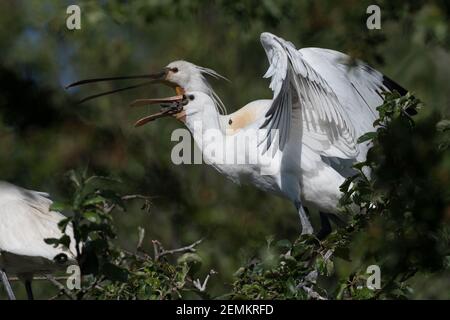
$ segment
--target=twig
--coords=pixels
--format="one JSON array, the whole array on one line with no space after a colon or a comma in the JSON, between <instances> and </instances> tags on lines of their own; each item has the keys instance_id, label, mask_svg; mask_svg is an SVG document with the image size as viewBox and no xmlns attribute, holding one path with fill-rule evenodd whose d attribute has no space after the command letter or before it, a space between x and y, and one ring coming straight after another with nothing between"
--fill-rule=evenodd
<instances>
[{"instance_id":1,"label":"twig","mask_svg":"<svg viewBox=\"0 0 450 320\"><path fill-rule=\"evenodd\" d=\"M63 295L65 294L60 291L59 293L54 296L48 299L51 300L55 300L62 296Z\"/></svg>"},{"instance_id":2,"label":"twig","mask_svg":"<svg viewBox=\"0 0 450 320\"><path fill-rule=\"evenodd\" d=\"M50 282L56 287L59 289L61 294L63 294L72 300L75 300L75 298L69 290L67 289L51 275L46 275L46 277L48 280Z\"/></svg>"},{"instance_id":3,"label":"twig","mask_svg":"<svg viewBox=\"0 0 450 320\"><path fill-rule=\"evenodd\" d=\"M145 229L141 227L139 227L138 230L138 240L137 245L136 247L137 251L141 251L142 247L142 245L145 235Z\"/></svg>"},{"instance_id":4,"label":"twig","mask_svg":"<svg viewBox=\"0 0 450 320\"><path fill-rule=\"evenodd\" d=\"M135 200L135 199L148 200L153 199L153 197L137 194L133 194L135 195L126 195L122 197L123 202L124 201Z\"/></svg>"},{"instance_id":5,"label":"twig","mask_svg":"<svg viewBox=\"0 0 450 320\"><path fill-rule=\"evenodd\" d=\"M144 210L145 208L148 212L148 208L150 208L152 204L151 199L153 199L153 197L137 194L133 195L128 195L121 197L121 200L124 201L129 201L138 199L146 201L145 202L143 208ZM109 214L110 213L116 208L116 204L112 204L112 205L106 208L105 209L105 213Z\"/></svg>"},{"instance_id":6,"label":"twig","mask_svg":"<svg viewBox=\"0 0 450 320\"><path fill-rule=\"evenodd\" d=\"M324 297L314 290L313 287L316 284L317 280L318 274L317 270L314 270L304 277L303 281L302 281L297 285L297 289L301 289L305 291L307 294L309 298L311 298L319 300L326 300L328 299ZM310 287L307 286L307 284L310 284Z\"/></svg>"},{"instance_id":7,"label":"twig","mask_svg":"<svg viewBox=\"0 0 450 320\"><path fill-rule=\"evenodd\" d=\"M308 297L319 300L326 300L328 299L322 296L311 288L309 287L303 286L302 288L308 295Z\"/></svg>"},{"instance_id":8,"label":"twig","mask_svg":"<svg viewBox=\"0 0 450 320\"><path fill-rule=\"evenodd\" d=\"M195 247L201 243L204 239L203 237L202 239L198 240L190 245L183 247L175 249L169 250L165 250L162 245L158 240L152 240L153 245L154 249L154 260L156 261L161 257L168 255L185 252L196 252L196 248Z\"/></svg>"},{"instance_id":9,"label":"twig","mask_svg":"<svg viewBox=\"0 0 450 320\"><path fill-rule=\"evenodd\" d=\"M32 281L48 281L48 278L44 276L36 276L32 278ZM55 277L53 278L58 281L65 280L66 280L70 277L64 276L58 276L60 277ZM10 283L11 282L21 281L22 280L17 277L13 277L9 278Z\"/></svg>"}]
</instances>

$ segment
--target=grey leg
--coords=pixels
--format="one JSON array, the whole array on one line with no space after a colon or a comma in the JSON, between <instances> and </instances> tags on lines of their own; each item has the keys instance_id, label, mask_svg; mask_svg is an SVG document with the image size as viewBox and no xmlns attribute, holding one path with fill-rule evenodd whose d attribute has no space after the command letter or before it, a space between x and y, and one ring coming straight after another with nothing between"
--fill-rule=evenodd
<instances>
[{"instance_id":1,"label":"grey leg","mask_svg":"<svg viewBox=\"0 0 450 320\"><path fill-rule=\"evenodd\" d=\"M10 283L6 274L3 270L0 270L0 273L1 279L5 288L9 299L12 300L16 300L16 298L12 289Z\"/></svg>"},{"instance_id":2,"label":"grey leg","mask_svg":"<svg viewBox=\"0 0 450 320\"><path fill-rule=\"evenodd\" d=\"M312 234L313 232L313 228L305 211L301 203L297 202L296 201L295 205L299 214L302 228L302 230L301 234Z\"/></svg>"},{"instance_id":3,"label":"grey leg","mask_svg":"<svg viewBox=\"0 0 450 320\"><path fill-rule=\"evenodd\" d=\"M25 280L25 286L27 294L28 300L34 300L32 289L31 282L31 280Z\"/></svg>"}]
</instances>

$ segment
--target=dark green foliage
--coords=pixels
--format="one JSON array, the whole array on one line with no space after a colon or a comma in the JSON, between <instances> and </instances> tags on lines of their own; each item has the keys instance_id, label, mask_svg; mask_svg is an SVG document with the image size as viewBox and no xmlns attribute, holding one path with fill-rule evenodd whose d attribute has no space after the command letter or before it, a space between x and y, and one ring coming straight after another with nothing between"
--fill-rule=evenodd
<instances>
[{"instance_id":1,"label":"dark green foliage","mask_svg":"<svg viewBox=\"0 0 450 320\"><path fill-rule=\"evenodd\" d=\"M190 275L193 262L182 261L183 256L176 262L168 263L165 259L161 261L156 260L148 255L142 254L127 254L121 265L129 271L127 282L106 282L92 290L89 294L89 298L102 299L136 299L141 300L154 299L158 300L165 299L178 299L190 297L198 297L202 294L195 286Z\"/></svg>"},{"instance_id":2,"label":"dark green foliage","mask_svg":"<svg viewBox=\"0 0 450 320\"><path fill-rule=\"evenodd\" d=\"M112 213L117 209L123 212L126 207L125 201L132 199L150 200L146 197L138 195L121 196L109 187L120 182L110 178L99 176L88 176L86 169L82 172L71 171L68 175L75 189L71 200L69 204L54 203L52 210L62 210L71 215L59 223L60 230L65 231L68 226L72 226L77 250L77 261L83 274L82 288L71 292L64 292L68 298L87 299L163 299L182 298L186 292L200 292L192 279L188 277L188 273L198 267L201 263L200 257L194 253L195 247L200 241L190 246L172 251L166 251L159 242L154 241L155 256L152 257L143 251L141 247L145 234L144 230L140 228L139 242L136 252L131 252L118 247L114 242L116 235ZM45 239L49 245L70 247L71 241L69 236L65 235L58 239ZM173 264L169 263L166 256L175 254L179 252L186 252ZM142 208L148 208L148 202Z\"/></svg>"},{"instance_id":3,"label":"dark green foliage","mask_svg":"<svg viewBox=\"0 0 450 320\"><path fill-rule=\"evenodd\" d=\"M219 297L231 299L337 299L408 298L415 294L414 279L416 275L442 274L449 271L450 246L449 227L450 182L448 121L431 114L417 122L412 117L422 105L416 98L408 93L404 97L395 92L385 94L385 103L378 108L380 116L376 123L376 131L364 135L359 139L359 143L371 143L366 162L353 165L358 173L345 181L342 186L342 213L351 219L345 227L340 228L322 242L312 236L302 236L293 243L288 240L275 241L271 237L257 256L235 273L231 292ZM63 231L70 223L74 228L75 239L79 248L78 261L85 276L82 289L76 293L76 298L117 299L153 299L208 298L213 296L205 289L211 272L203 285L192 277L200 270L202 259L194 247L201 241L180 249L165 250L159 241L153 240L153 257L141 249L145 234L140 228L137 250L131 252L115 246L113 241L116 237L111 214L114 209L126 210L125 200L136 198L132 196L120 196L108 187L116 180L97 176L87 177L86 172L79 174L73 171L68 175L76 188L70 205L55 204L54 209L71 211L72 215L59 223ZM369 265L380 266L382 283L381 289L371 291L365 283L369 275L366 270ZM64 236L59 239L46 239L50 245L70 246L70 237ZM340 272L339 264L356 262L349 274ZM171 256L178 253L185 253L175 261Z\"/></svg>"},{"instance_id":4,"label":"dark green foliage","mask_svg":"<svg viewBox=\"0 0 450 320\"><path fill-rule=\"evenodd\" d=\"M104 277L107 279L117 281L127 281L127 271L110 262L119 258L120 253L114 246L112 241L117 237L112 222L111 211L116 207L124 209L124 204L121 198L113 190L103 189L101 185L107 181L111 183L112 179L99 176L94 176L88 177L86 170L81 173L72 171L68 174L69 178L75 189L72 199L69 204L55 204L52 209L59 210L69 211L71 215L59 223L60 228L64 232L69 224L73 229L75 246L77 253L77 260L83 275L91 275L97 278ZM47 243L56 245L60 244L67 248L70 248L70 237L65 235L58 239L46 239Z\"/></svg>"},{"instance_id":5,"label":"dark green foliage","mask_svg":"<svg viewBox=\"0 0 450 320\"><path fill-rule=\"evenodd\" d=\"M267 80L262 78L269 64L259 40L260 32L269 31L293 42L298 48L317 47L335 49L365 61L420 97L428 105L418 114L417 125L435 111L450 117L450 14L448 1L348 1L256 0L234 1L223 0L207 1L143 0L75 1L17 0L0 2L0 46L2 54L0 73L0 178L24 187L49 192L54 200L71 199L74 191L63 177L68 170L87 166L98 175L122 177L123 184L105 183L97 190L114 189L117 194L143 193L154 196L151 214L142 213L140 201L126 203L127 212L113 211L115 239L108 241L123 253L126 249L134 253L138 238L137 227L142 226L150 239L158 239L167 247L176 248L205 237L205 241L197 250L202 262L198 275L203 280L211 269L219 271L208 283L207 292L213 297L229 294L235 271L258 255L268 234L294 243L300 229L297 215L291 203L246 186L238 187L207 166L176 166L171 161L171 133L181 125L167 119L140 129L133 129L134 120L155 110L126 108L129 102L138 98L152 98L172 95L173 91L157 85L123 92L79 105L74 102L85 96L133 84L128 82L104 83L67 90L63 89L68 83L88 77L139 74L158 71L172 60L184 59L214 69L229 78L231 82L211 80L212 85L231 112L253 100L272 97ZM342 297L362 292L354 284L364 278L362 256L367 250L374 251L368 236L379 233L378 229L356 227L350 244L342 244L333 256L336 277L343 280ZM431 275L418 273L412 278L415 291L408 295L412 298L448 298L450 274L436 272ZM70 31L65 26L66 10L69 4L79 4L82 12L82 30ZM381 30L366 30L366 8L373 3L381 7ZM49 298L56 290L44 281L35 281L34 286L36 297ZM444 121L439 124L441 138L435 137L441 151L449 147L448 124ZM334 286L326 287L328 296L332 297L337 281L330 281ZM141 249L152 252L152 242L144 241ZM284 255L288 250L272 244L270 248ZM135 279L133 272L140 263L129 268L128 280ZM337 253L351 256L351 262L336 257ZM17 285L17 297L24 298L26 293ZM98 217L90 213L82 219L95 221ZM402 136L398 142L400 147L407 143L407 136ZM127 269L126 265L114 259L109 262ZM162 263L176 264L174 258L167 257ZM92 263L92 269L84 272L99 272L99 267ZM124 283L110 284L116 288ZM441 180L449 179L442 173ZM110 195L101 195L109 201Z\"/></svg>"},{"instance_id":6,"label":"dark green foliage","mask_svg":"<svg viewBox=\"0 0 450 320\"><path fill-rule=\"evenodd\" d=\"M386 95L384 104L378 108L380 118L376 121L377 131L360 137L360 143L372 143L366 162L355 164L358 174L348 179L341 187L344 195L341 201L344 213L354 215L348 226L335 232L322 242L310 237L301 237L292 246L285 240L277 246L269 245L262 256L241 269L237 275L238 279L234 284L233 297L250 299L267 298L289 299L320 298L343 299L392 298L407 298L415 295L411 279L416 275L444 274L449 272L450 244L449 210L450 206L450 155L446 147L449 142L447 119L439 122L439 117L433 114L416 123L411 116L421 105L417 99L409 94L402 96L395 92ZM366 287L366 268L374 263L381 268L382 289L373 291ZM359 261L350 275L342 275L335 271L334 264L340 260ZM306 279L316 272L322 282L310 282L308 288ZM354 204L358 207L356 216Z\"/></svg>"},{"instance_id":7,"label":"dark green foliage","mask_svg":"<svg viewBox=\"0 0 450 320\"><path fill-rule=\"evenodd\" d=\"M342 186L345 193L344 204L349 204L349 199L359 206L371 219L368 229L366 261L375 261L381 266L384 273L389 275L391 283L400 286L404 281L418 272L438 272L444 270L450 252L448 211L450 201L450 153L441 146L449 141L442 130L442 125L437 114L432 114L417 122L410 117L411 112L420 106L420 102L410 94L401 97L396 93L386 95L385 103L379 107L380 119L376 122L379 126L376 137L372 138L373 146L369 151L363 168L369 168L372 172L370 181L361 169L358 175L352 179L353 186L348 185Z\"/></svg>"}]
</instances>

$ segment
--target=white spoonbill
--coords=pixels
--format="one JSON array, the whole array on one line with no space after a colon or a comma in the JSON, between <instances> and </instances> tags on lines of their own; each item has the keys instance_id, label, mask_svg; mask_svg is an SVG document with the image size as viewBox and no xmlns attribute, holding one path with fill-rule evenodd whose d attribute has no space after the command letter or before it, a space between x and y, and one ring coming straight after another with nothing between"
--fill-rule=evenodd
<instances>
[{"instance_id":1,"label":"white spoonbill","mask_svg":"<svg viewBox=\"0 0 450 320\"><path fill-rule=\"evenodd\" d=\"M31 283L34 273L43 275L50 274L58 270L63 270L69 265L77 264L75 245L72 228L68 226L65 233L71 237L71 245L69 250L60 247L56 248L43 241L48 238L59 238L63 235L57 224L65 218L62 214L49 210L52 202L45 193L27 190L0 180L0 272L3 283L10 299L15 299L14 295L6 275L16 275L25 282L26 291L29 299L33 299Z\"/></svg>"},{"instance_id":2,"label":"white spoonbill","mask_svg":"<svg viewBox=\"0 0 450 320\"><path fill-rule=\"evenodd\" d=\"M203 129L209 128L220 129L226 141L228 136L242 134L251 129L276 130L277 136L267 134L262 141L258 141L260 147L258 153L263 155L269 149L280 154L277 173L273 175L261 175L261 168L244 165L210 163L218 170L236 182L249 182L266 191L275 193L292 201L297 209L302 225L302 234L311 234L313 229L303 206L320 212L322 227L317 236L323 239L331 230L329 217L335 220L341 194L339 187L346 178L353 174L351 166L354 162L365 160L369 145L357 143L357 138L367 132L374 130L373 123L377 117L376 107L383 103L382 91L396 91L405 95L406 90L382 74L361 61L355 61L345 54L328 49L312 48L296 49L292 43L267 32L261 34L260 40L268 58L270 65L264 77L271 78L270 85L274 98L253 101L232 114L223 114L223 105L203 75L222 77L213 70L197 66L185 61L174 61L157 74L134 76L90 79L77 82L67 87L101 81L140 78L151 79L142 84L106 92L85 98L82 101L147 84L162 83L174 88L178 96L167 99L137 99L132 105L142 105L162 102L171 103L171 107L138 121L137 126L170 114L183 121L192 130L194 121L199 120L203 123ZM189 95L195 99L189 101Z\"/></svg>"}]
</instances>

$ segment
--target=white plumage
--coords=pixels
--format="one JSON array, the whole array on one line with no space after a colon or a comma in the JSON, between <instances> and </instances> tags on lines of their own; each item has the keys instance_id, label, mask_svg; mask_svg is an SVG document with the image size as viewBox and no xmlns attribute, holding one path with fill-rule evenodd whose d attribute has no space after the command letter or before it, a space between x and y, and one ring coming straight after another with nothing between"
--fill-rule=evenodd
<instances>
[{"instance_id":1,"label":"white plumage","mask_svg":"<svg viewBox=\"0 0 450 320\"><path fill-rule=\"evenodd\" d=\"M73 83L69 87L93 82L137 78L152 78L151 83L169 84L179 95L183 93L195 99L183 100L183 108L179 108L180 104L169 113L161 112L142 119L136 125L141 125L170 114L183 121L193 133L194 139L205 151L215 142L204 138L209 128L219 130L224 141L245 135L252 130L264 129L265 135L262 140L258 139L257 155L272 154L274 174L261 174L262 165L220 163L212 158L205 160L236 183L248 182L265 191L275 193L290 200L295 204L301 219L302 233L312 233L313 229L303 206L320 212L322 229L317 236L321 237L332 231L327 217L335 218L341 193L339 189L345 178L353 174L352 164L365 160L369 144L357 144L357 138L367 132L374 131L373 123L379 114L375 108L383 103L382 92L396 90L401 94L407 93L404 89L366 64L337 51L318 48L305 48L298 51L293 44L270 33L261 33L260 39L270 64L264 77L270 78L269 86L273 93L273 99L253 101L230 115L220 114L222 103L206 80L204 75L221 76L216 72L185 61L174 61L164 68L162 72L150 75L89 79ZM233 149L228 148L224 151L232 159L239 155L252 156L243 144ZM138 105L161 102L165 99L140 99ZM89 97L83 101L123 90L119 89ZM202 133L195 133L195 122L202 123ZM179 96L164 101L173 104Z\"/></svg>"},{"instance_id":2,"label":"white plumage","mask_svg":"<svg viewBox=\"0 0 450 320\"><path fill-rule=\"evenodd\" d=\"M24 189L6 182L0 182L0 269L9 275L16 275L27 281L31 281L34 274L48 274L58 270L64 270L67 265L76 264L76 252L72 228L68 226L65 233L72 238L70 251L60 247L56 248L44 242L46 238L59 238L63 235L58 226L59 222L65 218L62 214L50 210L51 202L48 194ZM63 252L67 257L67 261L54 262L54 258Z\"/></svg>"},{"instance_id":3,"label":"white plumage","mask_svg":"<svg viewBox=\"0 0 450 320\"><path fill-rule=\"evenodd\" d=\"M231 115L220 115L215 105L216 96L202 75L202 69L186 61L178 61L170 64L165 80L180 87L196 98L184 106L185 124L193 132L196 120L202 123L204 134L209 129L220 129L227 140L230 132L232 136L245 135L250 129L266 129L267 133L263 141L258 140L258 154L273 153L276 174L270 175L261 175L261 166L216 163L213 159L207 159L210 164L236 183L249 182L266 191L278 194L292 201L298 210L302 225L302 233L312 233L313 230L303 206L320 211L324 233L331 231L327 218L338 212L338 204L341 194L339 188L346 178L353 174L352 163L365 160L369 144L357 144L358 137L374 129L373 124L378 114L376 107L383 103L382 92L396 90L403 95L406 91L391 80L361 61L355 61L345 54L332 50L317 48L296 49L293 44L269 33L262 33L260 39L270 64L264 77L270 78L270 87L273 92L273 99L253 101ZM236 154L248 152L243 145L224 151L233 159ZM194 134L194 139L206 150L209 142ZM270 133L273 128L278 134L278 142L273 146L274 135Z\"/></svg>"}]
</instances>

